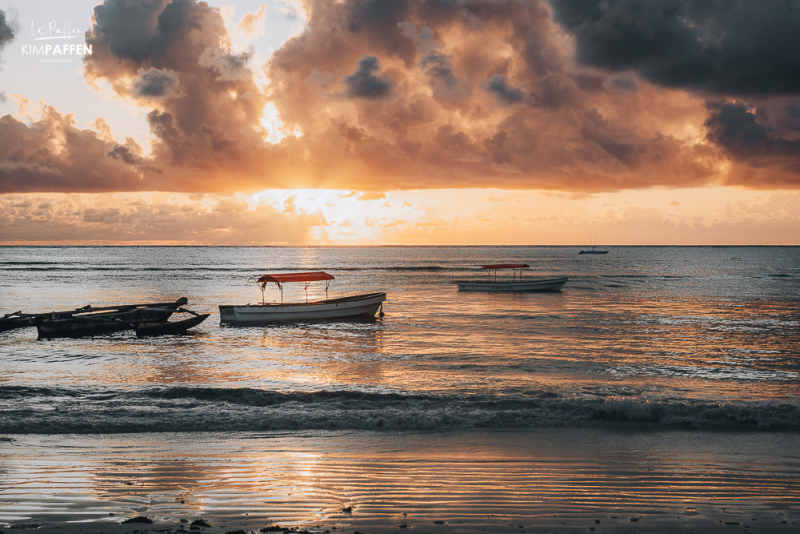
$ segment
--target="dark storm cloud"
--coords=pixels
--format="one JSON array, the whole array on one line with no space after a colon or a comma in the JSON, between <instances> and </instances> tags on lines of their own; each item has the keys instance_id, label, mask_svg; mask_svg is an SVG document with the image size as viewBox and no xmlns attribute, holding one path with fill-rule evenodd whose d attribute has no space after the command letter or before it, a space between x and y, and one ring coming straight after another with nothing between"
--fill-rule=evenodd
<instances>
[{"instance_id":1,"label":"dark storm cloud","mask_svg":"<svg viewBox=\"0 0 800 534\"><path fill-rule=\"evenodd\" d=\"M133 83L132 92L135 96L150 97L162 97L170 94L173 90L179 86L178 76L173 71L162 71L155 69L151 69L141 73Z\"/></svg>"},{"instance_id":2,"label":"dark storm cloud","mask_svg":"<svg viewBox=\"0 0 800 534\"><path fill-rule=\"evenodd\" d=\"M750 110L741 102L734 103L708 103L707 107L711 113L705 124L708 129L708 138L712 141L726 150L733 159L746 160L757 157L771 156L784 157L788 156L800 163L800 140L783 138L768 122L764 114L758 110Z\"/></svg>"},{"instance_id":3,"label":"dark storm cloud","mask_svg":"<svg viewBox=\"0 0 800 534\"><path fill-rule=\"evenodd\" d=\"M378 58L374 56L366 54L358 61L358 67L354 73L345 77L344 81L347 87L347 94L352 98L359 98L376 99L383 98L389 95L394 82L389 76L375 76L380 70Z\"/></svg>"},{"instance_id":4,"label":"dark storm cloud","mask_svg":"<svg viewBox=\"0 0 800 534\"><path fill-rule=\"evenodd\" d=\"M707 140L722 148L731 163L731 170L725 178L726 183L751 187L770 188L776 185L794 188L800 186L800 140L797 135L800 128L800 120L792 115L797 102L784 102L762 101L757 105L739 101L731 102L706 102L709 115L704 125L707 131Z\"/></svg>"},{"instance_id":5,"label":"dark storm cloud","mask_svg":"<svg viewBox=\"0 0 800 534\"><path fill-rule=\"evenodd\" d=\"M7 20L6 15L1 9L0 12L0 53L4 47L13 40L16 34L16 27L12 23Z\"/></svg>"},{"instance_id":6,"label":"dark storm cloud","mask_svg":"<svg viewBox=\"0 0 800 534\"><path fill-rule=\"evenodd\" d=\"M95 23L87 40L90 44L107 46L114 55L122 58L139 61L161 54L171 45L179 41L193 29L204 31L202 12L198 12L195 0L106 0L100 5L94 8Z\"/></svg>"},{"instance_id":7,"label":"dark storm cloud","mask_svg":"<svg viewBox=\"0 0 800 534\"><path fill-rule=\"evenodd\" d=\"M508 105L520 102L524 99L525 95L524 91L519 88L511 86L507 81L507 77L495 73L486 84L486 90Z\"/></svg>"},{"instance_id":8,"label":"dark storm cloud","mask_svg":"<svg viewBox=\"0 0 800 534\"><path fill-rule=\"evenodd\" d=\"M410 7L411 2L407 0L367 0L344 2L345 17L343 29L350 33L358 35L364 35L373 46L379 46L381 50L390 52L402 58L408 63L414 58L415 52L413 42L398 26L398 21L406 20L411 16Z\"/></svg>"},{"instance_id":9,"label":"dark storm cloud","mask_svg":"<svg viewBox=\"0 0 800 534\"><path fill-rule=\"evenodd\" d=\"M0 9L0 61L2 61L1 55L4 47L14 39L17 30L16 25L12 22L8 21L4 12ZM0 87L0 103L6 100L5 92Z\"/></svg>"},{"instance_id":10,"label":"dark storm cloud","mask_svg":"<svg viewBox=\"0 0 800 534\"><path fill-rule=\"evenodd\" d=\"M734 95L800 94L800 5L794 0L654 0L645 2L638 0L549 0L554 9L556 20L576 37L578 57L583 63L615 71L634 69L644 78L666 86L705 90L716 93Z\"/></svg>"}]
</instances>

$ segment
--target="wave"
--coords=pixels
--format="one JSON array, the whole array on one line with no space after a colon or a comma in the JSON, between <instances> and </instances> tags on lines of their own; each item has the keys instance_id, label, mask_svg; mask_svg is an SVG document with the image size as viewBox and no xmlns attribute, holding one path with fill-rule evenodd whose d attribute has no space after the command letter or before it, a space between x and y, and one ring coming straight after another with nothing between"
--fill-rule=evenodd
<instances>
[{"instance_id":1,"label":"wave","mask_svg":"<svg viewBox=\"0 0 800 534\"><path fill-rule=\"evenodd\" d=\"M30 387L0 387L3 409L0 413L0 434L126 433L157 432L302 430L328 429L345 430L446 430L476 428L521 428L616 425L630 427L781 431L800 432L800 405L771 402L742 402L718 403L687 399L649 400L623 397L587 398L561 396L551 391L538 391L522 396L492 396L424 395L351 391L287 392L244 388L233 389L202 387L158 387L139 390L34 388Z\"/></svg>"}]
</instances>

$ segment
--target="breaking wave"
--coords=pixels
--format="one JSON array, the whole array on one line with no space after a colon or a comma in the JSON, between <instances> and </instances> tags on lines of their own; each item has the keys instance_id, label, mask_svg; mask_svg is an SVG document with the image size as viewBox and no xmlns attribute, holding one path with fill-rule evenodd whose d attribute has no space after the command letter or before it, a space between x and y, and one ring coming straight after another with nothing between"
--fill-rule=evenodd
<instances>
[{"instance_id":1,"label":"breaking wave","mask_svg":"<svg viewBox=\"0 0 800 534\"><path fill-rule=\"evenodd\" d=\"M552 392L540 392L527 396L442 396L350 391L284 392L244 388L234 389L195 387L159 387L139 390L34 388L28 387L0 387L0 434L123 433L158 432L303 430L317 429L356 430L446 430L476 428L521 428L612 425L642 428L690 428L724 430L800 431L800 407L789 403L759 402L715 403L687 399L649 400L622 397L600 398L562 397Z\"/></svg>"}]
</instances>

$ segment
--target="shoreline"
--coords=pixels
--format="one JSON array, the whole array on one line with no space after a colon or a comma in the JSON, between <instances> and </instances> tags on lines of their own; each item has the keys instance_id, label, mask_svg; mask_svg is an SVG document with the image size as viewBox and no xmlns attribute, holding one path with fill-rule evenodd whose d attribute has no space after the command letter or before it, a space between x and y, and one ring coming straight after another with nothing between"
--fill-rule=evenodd
<instances>
[{"instance_id":1,"label":"shoreline","mask_svg":"<svg viewBox=\"0 0 800 534\"><path fill-rule=\"evenodd\" d=\"M299 432L100 435L18 435L0 443L0 531L81 532L88 534L167 533L242 534L280 526L282 531L387 533L392 532L640 532L792 532L800 522L800 462L793 433L653 431L588 428L552 428L531 430L431 432L308 431ZM120 523L128 518L148 516L154 523ZM191 525L200 519L210 526Z\"/></svg>"}]
</instances>

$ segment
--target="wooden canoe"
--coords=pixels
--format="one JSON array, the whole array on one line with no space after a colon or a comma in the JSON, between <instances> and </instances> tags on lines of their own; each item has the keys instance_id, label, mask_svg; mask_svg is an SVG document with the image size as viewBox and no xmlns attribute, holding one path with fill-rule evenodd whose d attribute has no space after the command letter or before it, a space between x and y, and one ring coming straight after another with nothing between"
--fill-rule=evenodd
<instances>
[{"instance_id":1,"label":"wooden canoe","mask_svg":"<svg viewBox=\"0 0 800 534\"><path fill-rule=\"evenodd\" d=\"M187 297L182 297L173 302L130 304L96 307L89 305L70 310L30 314L19 311L7 314L0 318L0 332L6 331L18 328L32 327L43 321L68 319L76 315L89 314L93 317L107 316L140 308L158 308L171 307L175 309L188 303Z\"/></svg>"},{"instance_id":2,"label":"wooden canoe","mask_svg":"<svg viewBox=\"0 0 800 534\"><path fill-rule=\"evenodd\" d=\"M84 313L62 316L55 314L43 314L36 318L36 326L38 331L39 339L47 339L67 337L75 338L106 334L135 328L137 324L145 322L164 322L183 304L189 301L184 297L174 302L145 305L138 307L131 305L121 306L116 309L124 311L106 311L98 313Z\"/></svg>"},{"instance_id":3,"label":"wooden canoe","mask_svg":"<svg viewBox=\"0 0 800 534\"><path fill-rule=\"evenodd\" d=\"M166 335L180 335L185 333L188 329L201 323L208 318L210 314L197 314L194 316L183 320L170 322L149 322L141 323L136 326L136 333L138 337Z\"/></svg>"}]
</instances>

